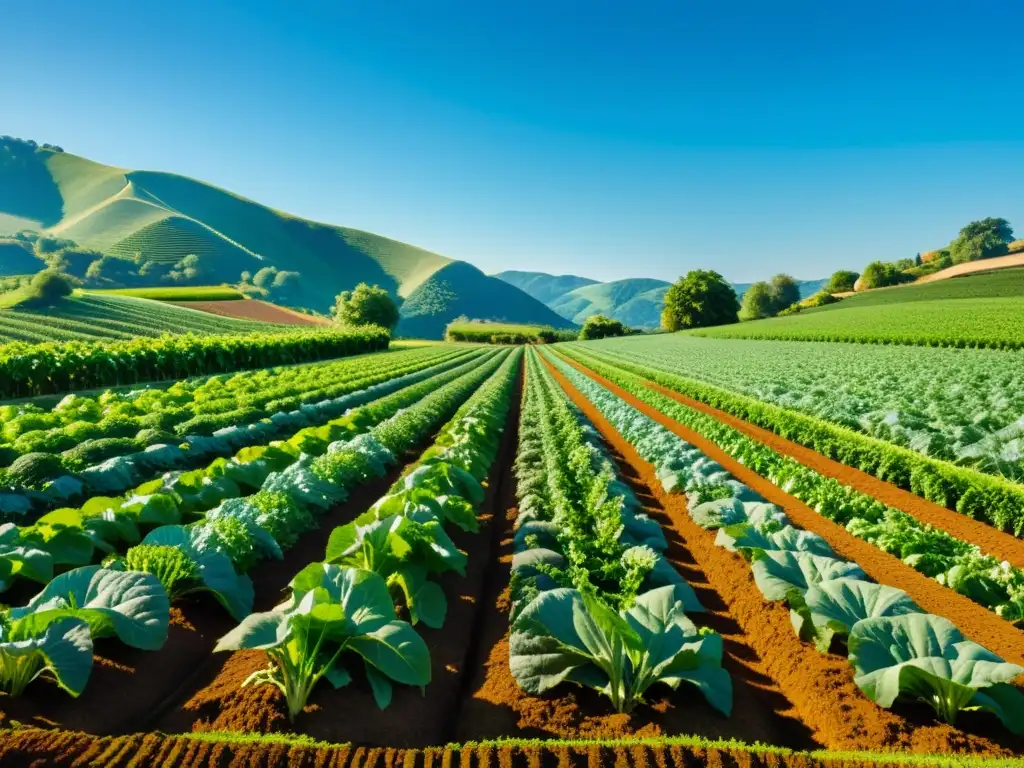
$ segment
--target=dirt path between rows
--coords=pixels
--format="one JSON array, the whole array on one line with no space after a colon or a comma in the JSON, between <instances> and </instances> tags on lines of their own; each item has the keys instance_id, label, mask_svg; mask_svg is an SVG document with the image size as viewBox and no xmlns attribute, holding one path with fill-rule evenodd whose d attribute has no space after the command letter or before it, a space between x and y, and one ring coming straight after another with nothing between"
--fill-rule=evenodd
<instances>
[{"instance_id":1,"label":"dirt path between rows","mask_svg":"<svg viewBox=\"0 0 1024 768\"><path fill-rule=\"evenodd\" d=\"M960 539L976 545L984 552L1024 569L1024 541L994 528L936 504L866 473L828 458L808 448L711 406L674 391L652 381L641 379L645 386L688 407L710 416L732 427L778 452L794 459L823 475L834 479L899 510L906 512L922 522L943 530Z\"/></svg>"},{"instance_id":2,"label":"dirt path between rows","mask_svg":"<svg viewBox=\"0 0 1024 768\"><path fill-rule=\"evenodd\" d=\"M793 631L787 607L764 600L754 584L749 564L739 555L714 545L714 534L700 528L688 517L685 496L664 493L651 464L645 462L589 401L560 373L552 369L558 382L604 437L648 484L696 562L728 605L729 612L744 632L747 641L760 657L767 674L796 706L801 717L819 742L834 750L897 749L923 753L975 752L1006 756L1024 752L1024 740L1009 735L993 717L962 715L957 729L935 722L932 710L920 705L901 706L898 713L877 707L854 684L851 666L843 656L818 653L811 645L802 643ZM894 572L911 586L923 586L919 595L907 589L915 599L929 598L937 612L958 615L955 597L968 605L967 620L956 621L965 634L1002 639L1001 625L1014 634L1015 629L985 610L917 574L902 563L856 539L725 455L714 445L637 400L617 386L578 365L581 370L633 406L704 452L749 486L786 510L795 524L823 535L836 550L892 585ZM1022 644L1018 638L1012 657L1020 655ZM1014 650L1007 637L1004 650ZM889 559L901 568L889 566Z\"/></svg>"}]
</instances>

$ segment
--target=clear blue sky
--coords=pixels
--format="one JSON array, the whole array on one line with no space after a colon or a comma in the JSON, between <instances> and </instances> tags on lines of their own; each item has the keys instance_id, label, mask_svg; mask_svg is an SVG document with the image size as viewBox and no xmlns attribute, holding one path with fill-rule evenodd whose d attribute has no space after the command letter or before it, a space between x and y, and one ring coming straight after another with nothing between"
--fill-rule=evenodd
<instances>
[{"instance_id":1,"label":"clear blue sky","mask_svg":"<svg viewBox=\"0 0 1024 768\"><path fill-rule=\"evenodd\" d=\"M1024 4L1012 0L845 2L523 0L454 2L413 0L193 0L129 2L32 0L4 7L0 55L0 132L60 144L69 151L123 167L172 171L193 176L298 215L378 232L474 263L489 272L510 268L579 273L601 279L644 276L672 279L694 267L714 267L736 282L760 279L782 269L804 279L941 246L972 218L1004 215L1024 234L1024 23Z\"/></svg>"}]
</instances>

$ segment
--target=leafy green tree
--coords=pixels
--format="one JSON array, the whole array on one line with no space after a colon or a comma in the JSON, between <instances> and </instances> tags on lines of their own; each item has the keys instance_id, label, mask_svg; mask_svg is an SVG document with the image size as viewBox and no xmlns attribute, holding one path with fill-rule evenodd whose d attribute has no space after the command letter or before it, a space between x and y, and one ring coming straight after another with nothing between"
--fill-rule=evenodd
<instances>
[{"instance_id":1,"label":"leafy green tree","mask_svg":"<svg viewBox=\"0 0 1024 768\"><path fill-rule=\"evenodd\" d=\"M391 329L397 325L399 318L398 306L385 289L375 285L371 286L366 283L359 283L353 291L344 291L338 294L333 310L333 315L338 322L351 326L376 325Z\"/></svg>"},{"instance_id":2,"label":"leafy green tree","mask_svg":"<svg viewBox=\"0 0 1024 768\"><path fill-rule=\"evenodd\" d=\"M899 262L891 263L876 261L866 266L860 278L861 290L865 290L911 282L915 279L913 275L906 274L899 266Z\"/></svg>"},{"instance_id":3,"label":"leafy green tree","mask_svg":"<svg viewBox=\"0 0 1024 768\"><path fill-rule=\"evenodd\" d=\"M739 303L733 288L719 273L711 270L693 270L676 282L666 293L661 323L664 330L673 331L685 328L705 327L738 322Z\"/></svg>"},{"instance_id":4,"label":"leafy green tree","mask_svg":"<svg viewBox=\"0 0 1024 768\"><path fill-rule=\"evenodd\" d=\"M853 291L855 283L860 276L858 273L847 270L839 270L832 275L824 290L830 293L841 293Z\"/></svg>"},{"instance_id":5,"label":"leafy green tree","mask_svg":"<svg viewBox=\"0 0 1024 768\"><path fill-rule=\"evenodd\" d=\"M741 321L755 320L769 317L775 314L775 293L772 285L766 282L757 282L750 286L742 296L742 306L738 316Z\"/></svg>"},{"instance_id":6,"label":"leafy green tree","mask_svg":"<svg viewBox=\"0 0 1024 768\"><path fill-rule=\"evenodd\" d=\"M270 289L278 271L276 267L269 266L261 269L256 272L252 279L253 284L262 289Z\"/></svg>"},{"instance_id":7,"label":"leafy green tree","mask_svg":"<svg viewBox=\"0 0 1024 768\"><path fill-rule=\"evenodd\" d=\"M1003 255L1008 252L1008 245L1013 239L1013 231L1007 219L990 217L985 219L971 222L960 230L958 237L950 243L949 249L952 262L956 264Z\"/></svg>"},{"instance_id":8,"label":"leafy green tree","mask_svg":"<svg viewBox=\"0 0 1024 768\"><path fill-rule=\"evenodd\" d=\"M579 338L584 340L589 339L595 339L627 335L630 330L619 321L599 314L586 318L580 331Z\"/></svg>"},{"instance_id":9,"label":"leafy green tree","mask_svg":"<svg viewBox=\"0 0 1024 768\"><path fill-rule=\"evenodd\" d=\"M776 314L780 311L787 308L800 301L801 297L798 283L794 278L786 274L777 274L772 278L771 285L774 296L773 305L774 309L773 314Z\"/></svg>"}]
</instances>

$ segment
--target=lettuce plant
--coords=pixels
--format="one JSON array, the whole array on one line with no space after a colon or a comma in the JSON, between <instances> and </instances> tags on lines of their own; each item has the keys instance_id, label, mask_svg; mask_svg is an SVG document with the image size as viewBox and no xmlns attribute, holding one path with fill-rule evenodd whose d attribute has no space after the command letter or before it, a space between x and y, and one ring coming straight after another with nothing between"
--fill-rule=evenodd
<instances>
[{"instance_id":1,"label":"lettuce plant","mask_svg":"<svg viewBox=\"0 0 1024 768\"><path fill-rule=\"evenodd\" d=\"M511 670L521 688L536 695L567 681L593 688L609 698L617 712L628 712L641 702L650 686L660 683L675 689L684 682L696 687L713 707L729 716L732 705L731 677L721 666L722 640L717 633L699 631L684 614L684 606L673 585L651 590L639 596L631 608L618 612L601 600L572 589L559 588L538 594L521 612L510 630Z\"/></svg>"},{"instance_id":2,"label":"lettuce plant","mask_svg":"<svg viewBox=\"0 0 1024 768\"><path fill-rule=\"evenodd\" d=\"M899 698L916 699L932 707L940 719L953 726L959 712L981 710L994 713L1010 731L1024 736L1024 695L1010 683L1024 672L1024 668L1006 662L981 646L965 638L948 619L928 614L909 614L897 616L864 619L853 626L849 636L849 657L854 669L856 683L867 696L884 708L889 708Z\"/></svg>"},{"instance_id":3,"label":"lettuce plant","mask_svg":"<svg viewBox=\"0 0 1024 768\"><path fill-rule=\"evenodd\" d=\"M396 619L387 585L382 577L370 571L327 564L310 564L291 582L292 594L290 599L268 612L250 615L218 642L215 651L264 650L270 658L270 666L251 675L242 685L273 685L282 691L287 701L289 718L293 721L305 706L312 691L322 677L337 688L348 684L352 677L341 662L342 655L350 651L361 656L377 705L383 709L391 702L392 682L423 687L431 681L430 654L425 642L408 623Z\"/></svg>"},{"instance_id":4,"label":"lettuce plant","mask_svg":"<svg viewBox=\"0 0 1024 768\"><path fill-rule=\"evenodd\" d=\"M872 618L920 613L921 609L901 590L884 585L851 578L838 578L810 585L805 594L801 597L791 594L789 598L793 626L803 640L814 640L819 650L827 651L834 636L846 637L859 621Z\"/></svg>"}]
</instances>

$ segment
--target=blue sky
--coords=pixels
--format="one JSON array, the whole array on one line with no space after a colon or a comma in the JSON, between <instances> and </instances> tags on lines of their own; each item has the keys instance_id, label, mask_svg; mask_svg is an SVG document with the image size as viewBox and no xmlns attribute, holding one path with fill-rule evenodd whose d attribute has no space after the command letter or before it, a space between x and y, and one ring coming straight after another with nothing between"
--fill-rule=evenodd
<instances>
[{"instance_id":1,"label":"blue sky","mask_svg":"<svg viewBox=\"0 0 1024 768\"><path fill-rule=\"evenodd\" d=\"M731 2L727 0L490 2L297 0L94 2L35 0L4 9L4 42L0 49L0 132L60 144L68 150L109 164L187 174L297 215L374 231L471 262L488 272L511 268L576 273L602 279L644 276L672 279L692 268L715 268L734 281L759 280L781 270L808 279L941 246L972 218L1005 216L1024 234L1024 58L1015 50L1024 21L1024 4L1002 1Z\"/></svg>"}]
</instances>

